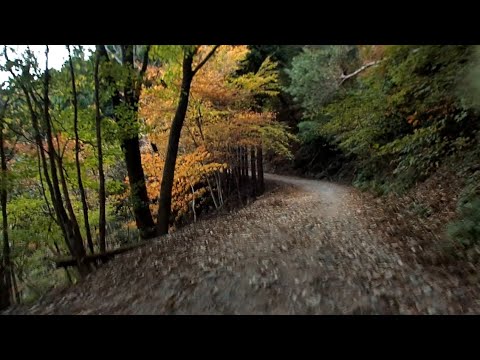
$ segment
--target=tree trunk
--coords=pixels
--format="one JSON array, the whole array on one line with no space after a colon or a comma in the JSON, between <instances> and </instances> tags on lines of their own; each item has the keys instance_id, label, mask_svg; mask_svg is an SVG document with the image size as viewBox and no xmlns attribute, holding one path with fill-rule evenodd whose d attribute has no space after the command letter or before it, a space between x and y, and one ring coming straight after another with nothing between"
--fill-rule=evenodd
<instances>
[{"instance_id":1,"label":"tree trunk","mask_svg":"<svg viewBox=\"0 0 480 360\"><path fill-rule=\"evenodd\" d=\"M10 289L11 289L6 283L5 278L6 280L5 273L3 263L1 260L0 265L0 311L10 306L11 302Z\"/></svg>"},{"instance_id":2,"label":"tree trunk","mask_svg":"<svg viewBox=\"0 0 480 360\"><path fill-rule=\"evenodd\" d=\"M41 135L37 114L33 107L32 100L35 100L35 94L33 90L28 88L21 80L19 85L25 96L27 107L31 117L32 124L35 134L35 141L38 148L45 178L47 184L54 209L57 218L57 222L61 229L65 239L67 247L72 255L76 258L79 269L83 268L82 267L81 259L83 258L81 249L83 248L83 256L85 253L82 243L77 244L66 212L63 203L59 187L54 154L49 115L49 102L48 93L49 81L48 58L48 45L46 51L46 64L44 78L44 102L43 106L47 129L47 141L49 149L48 153L49 155L50 165L52 173L50 178L47 161L45 154L47 152L43 145L42 133ZM15 80L18 76L10 69L9 70ZM27 69L23 68L24 73Z\"/></svg>"},{"instance_id":3,"label":"tree trunk","mask_svg":"<svg viewBox=\"0 0 480 360\"><path fill-rule=\"evenodd\" d=\"M9 105L6 102L1 110L0 119L0 147L1 169L1 182L0 199L3 222L2 224L3 238L3 252L0 264L0 311L10 305L13 299L12 294L12 264L10 256L10 248L8 232L7 210L6 205L7 207L7 166L4 148L3 131L3 121L7 105Z\"/></svg>"},{"instance_id":4,"label":"tree trunk","mask_svg":"<svg viewBox=\"0 0 480 360\"><path fill-rule=\"evenodd\" d=\"M244 180L244 175L243 156L243 149L240 145L240 147L238 147L237 155L238 157L239 175L240 184L242 187Z\"/></svg>"},{"instance_id":5,"label":"tree trunk","mask_svg":"<svg viewBox=\"0 0 480 360\"><path fill-rule=\"evenodd\" d=\"M46 66L44 76L44 117L47 133L47 142L52 180L52 184L55 195L55 201L59 217L59 221L63 224L67 238L74 256L77 258L79 270L81 275L85 275L88 271L82 264L82 260L86 254L84 246L81 238L78 238L78 233L73 229L73 225L66 212L62 202L62 197L60 189L55 158L60 159L57 155L53 144L51 124L49 110L49 80L48 57L48 47L47 45L46 56ZM61 172L63 178L63 171L60 167ZM63 195L68 196L68 192Z\"/></svg>"},{"instance_id":6,"label":"tree trunk","mask_svg":"<svg viewBox=\"0 0 480 360\"><path fill-rule=\"evenodd\" d=\"M262 194L264 192L265 188L264 182L263 163L263 155L262 146L260 145L261 146L257 146L257 159L256 157L257 162L258 182L258 194Z\"/></svg>"},{"instance_id":7,"label":"tree trunk","mask_svg":"<svg viewBox=\"0 0 480 360\"><path fill-rule=\"evenodd\" d=\"M79 244L81 244L81 249L83 249L83 257L85 254L85 250L81 233L79 225L74 211L70 197L66 180L63 168L63 160L61 156L54 151L52 155L57 157L58 166L59 168L60 182L63 192L65 203L69 217L69 226L72 230L75 241L76 247L77 245L80 249Z\"/></svg>"},{"instance_id":8,"label":"tree trunk","mask_svg":"<svg viewBox=\"0 0 480 360\"><path fill-rule=\"evenodd\" d=\"M12 262L11 276L13 288L13 298L15 298L17 304L20 304L21 302L21 293L18 288L16 277L17 279L17 277L15 273L13 264Z\"/></svg>"},{"instance_id":9,"label":"tree trunk","mask_svg":"<svg viewBox=\"0 0 480 360\"><path fill-rule=\"evenodd\" d=\"M68 248L73 257L75 254L72 238L71 238L67 229L66 213L63 207L63 202L61 198L57 200L58 190L58 178L55 188L49 174L47 160L45 156L45 151L41 134L40 133L39 125L37 115L34 110L31 102L30 95L25 87L23 89L31 117L32 126L35 132L35 139L37 147L38 148L44 175L49 191L53 207L60 227L64 236Z\"/></svg>"},{"instance_id":10,"label":"tree trunk","mask_svg":"<svg viewBox=\"0 0 480 360\"><path fill-rule=\"evenodd\" d=\"M191 83L193 78L192 64L193 60L193 52L185 51L183 59L182 81L178 105L176 111L172 124L169 136L167 151L161 185L159 200L159 208L157 222L157 227L158 235L164 235L168 233L169 221L171 209L171 196L174 179L174 174L180 136L187 110Z\"/></svg>"},{"instance_id":11,"label":"tree trunk","mask_svg":"<svg viewBox=\"0 0 480 360\"><path fill-rule=\"evenodd\" d=\"M251 192L252 197L256 197L257 185L256 166L255 148L252 146L250 150L250 157L251 177L251 187L252 191Z\"/></svg>"},{"instance_id":12,"label":"tree trunk","mask_svg":"<svg viewBox=\"0 0 480 360\"><path fill-rule=\"evenodd\" d=\"M245 145L242 149L243 149L243 157L244 171L245 183L248 187L249 183L249 178L248 167L249 169L248 162L248 149Z\"/></svg>"},{"instance_id":13,"label":"tree trunk","mask_svg":"<svg viewBox=\"0 0 480 360\"><path fill-rule=\"evenodd\" d=\"M141 159L140 145L138 133L135 129L134 134L129 134L126 138L122 139L121 147L124 152L127 170L129 178L131 196L133 204L132 204L137 227L139 229L141 237L145 239L155 236L155 225L150 211L148 194L146 187L144 171L142 166ZM139 91L137 92L137 87L132 73L135 68L133 54L133 45L125 45L123 55L124 64L130 72L127 78L126 85L124 89L124 99L126 104L130 110L130 119L131 127L135 128L138 121L138 113Z\"/></svg>"},{"instance_id":14,"label":"tree trunk","mask_svg":"<svg viewBox=\"0 0 480 360\"><path fill-rule=\"evenodd\" d=\"M129 180L130 193L136 224L142 238L149 238L155 235L155 225L149 207L149 201L146 188L144 172L141 163L141 155L139 147L139 139L138 134L135 130L134 134L129 134L121 140L121 147L123 151ZM135 68L133 56L133 45L122 45L123 64L127 69L129 73L125 83L123 102L130 111L129 128L135 128L138 120L138 103L141 86L141 77L145 71L148 61L148 51L137 83L136 84L133 75ZM120 108L122 104L122 98L118 89L115 89L111 99L114 110L114 116L117 122L120 120L117 112ZM98 55L108 59L108 54L104 45L98 45ZM106 79L110 86L116 86L113 76L107 76ZM120 110L124 112L125 108ZM125 119L124 115L121 119Z\"/></svg>"},{"instance_id":15,"label":"tree trunk","mask_svg":"<svg viewBox=\"0 0 480 360\"><path fill-rule=\"evenodd\" d=\"M141 161L141 155L139 145L139 139L137 134L131 138L122 140L121 146L125 156L125 161L127 165L127 173L128 173L133 210L137 227L139 230L142 238L149 238L154 236L154 229L155 227L149 206L149 201L146 186L144 173Z\"/></svg>"},{"instance_id":16,"label":"tree trunk","mask_svg":"<svg viewBox=\"0 0 480 360\"><path fill-rule=\"evenodd\" d=\"M216 198L214 193L213 190L211 182L208 176L205 176L211 197L214 203L215 208L218 209L219 207L219 205ZM200 163L203 165L203 162Z\"/></svg>"},{"instance_id":17,"label":"tree trunk","mask_svg":"<svg viewBox=\"0 0 480 360\"><path fill-rule=\"evenodd\" d=\"M106 252L106 211L105 202L106 204L105 179L103 164L102 139L101 134L101 117L100 113L99 86L99 75L98 77L100 58L101 54L98 45L97 47L94 72L95 90L95 116L97 152L98 161L99 181L99 236L98 240L101 254Z\"/></svg>"},{"instance_id":18,"label":"tree trunk","mask_svg":"<svg viewBox=\"0 0 480 360\"><path fill-rule=\"evenodd\" d=\"M168 233L170 215L171 211L171 194L173 186L176 161L178 153L178 148L181 132L187 111L190 92L191 83L195 74L199 71L215 52L219 45L215 45L202 61L201 60L193 70L192 68L193 58L199 47L194 50L188 49L184 49L182 67L182 82L180 91L179 100L170 131L164 168L162 178L159 200L159 209L157 217L157 234L161 236Z\"/></svg>"},{"instance_id":19,"label":"tree trunk","mask_svg":"<svg viewBox=\"0 0 480 360\"><path fill-rule=\"evenodd\" d=\"M78 129L78 111L77 94L75 80L75 74L69 46L67 46L69 57L69 61L71 77L73 98L74 116L75 149L75 160L77 176L78 183L82 205L83 214L84 216L84 223L86 234L87 242L91 255L94 251L89 221L88 208L85 191L81 175L81 171L79 155L80 149Z\"/></svg>"}]
</instances>

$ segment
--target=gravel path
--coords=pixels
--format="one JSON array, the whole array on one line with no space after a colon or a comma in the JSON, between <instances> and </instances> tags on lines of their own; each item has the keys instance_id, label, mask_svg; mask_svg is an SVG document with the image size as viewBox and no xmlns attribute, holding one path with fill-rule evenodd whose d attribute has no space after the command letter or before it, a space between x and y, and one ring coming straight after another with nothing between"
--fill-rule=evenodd
<instances>
[{"instance_id":1,"label":"gravel path","mask_svg":"<svg viewBox=\"0 0 480 360\"><path fill-rule=\"evenodd\" d=\"M461 285L458 279L403 261L401 253L382 239L362 216L362 198L355 189L333 183L267 174L266 179L272 189L252 204L234 213L196 223L129 253L120 256L91 275L83 282L45 298L32 307L12 309L11 313L67 314L455 314L480 312L476 296L479 287Z\"/></svg>"}]
</instances>

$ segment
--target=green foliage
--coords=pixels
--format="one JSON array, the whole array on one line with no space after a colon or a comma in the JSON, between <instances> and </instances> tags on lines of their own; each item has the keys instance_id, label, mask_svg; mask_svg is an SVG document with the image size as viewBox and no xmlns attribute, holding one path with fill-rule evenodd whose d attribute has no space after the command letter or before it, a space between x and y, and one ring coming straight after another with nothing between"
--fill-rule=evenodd
<instances>
[{"instance_id":1,"label":"green foliage","mask_svg":"<svg viewBox=\"0 0 480 360\"><path fill-rule=\"evenodd\" d=\"M334 63L336 58L332 52L333 46L320 49L305 49L303 53L293 59L291 68L286 70L291 79L291 83L285 90L293 96L295 101L301 104L307 117L315 117L318 113L319 108L330 100L332 95L338 88L338 75L337 69Z\"/></svg>"},{"instance_id":2,"label":"green foliage","mask_svg":"<svg viewBox=\"0 0 480 360\"><path fill-rule=\"evenodd\" d=\"M339 80L342 73L348 73L360 67L359 57L372 56L372 48L358 46L357 53L344 46L330 46L310 47L293 59L291 68L287 72L291 78L291 83L286 89L299 103L302 107L305 120L299 124L300 138L305 146L320 138L326 139L354 161L357 175L355 183L363 188L369 188L378 193L404 190L425 178L444 163L448 157L463 151L477 143L473 136L478 128L476 117L464 95L467 77L477 72L478 55L471 46L453 45L433 46L384 46L383 59L377 66L369 67L343 83ZM371 62L367 57L362 63Z\"/></svg>"},{"instance_id":3,"label":"green foliage","mask_svg":"<svg viewBox=\"0 0 480 360\"><path fill-rule=\"evenodd\" d=\"M273 96L277 95L279 90L278 79L278 64L274 62L268 56L260 67L256 73L250 72L233 79L233 83L253 94L258 95Z\"/></svg>"},{"instance_id":4,"label":"green foliage","mask_svg":"<svg viewBox=\"0 0 480 360\"><path fill-rule=\"evenodd\" d=\"M123 181L115 180L110 180L105 182L105 187L107 194L108 195L117 195L121 194L125 192L127 187Z\"/></svg>"},{"instance_id":5,"label":"green foliage","mask_svg":"<svg viewBox=\"0 0 480 360\"><path fill-rule=\"evenodd\" d=\"M473 108L478 111L480 108L480 46L477 45L473 47L471 60L465 67L464 75L461 82L457 88L457 94L462 102L463 107L468 108Z\"/></svg>"},{"instance_id":6,"label":"green foliage","mask_svg":"<svg viewBox=\"0 0 480 360\"><path fill-rule=\"evenodd\" d=\"M266 58L270 57L273 61L278 63L283 68L289 66L292 60L301 50L301 46L297 45L248 45L249 52L240 69L239 68L239 73L246 73L251 72L256 73Z\"/></svg>"},{"instance_id":7,"label":"green foliage","mask_svg":"<svg viewBox=\"0 0 480 360\"><path fill-rule=\"evenodd\" d=\"M16 54L9 52L11 59L6 65L12 68L19 76L10 82L8 89L11 99L4 121L4 135L8 171L1 186L6 186L8 193L7 207L12 259L23 301L32 301L52 287L64 283L66 279L64 271L56 270L50 258L68 252L63 234L56 222L50 195L39 161L29 109L21 85L31 89L36 97L32 104L39 117L40 135L45 140L46 133L41 96L43 92L42 69L37 66L36 60L31 53ZM96 148L93 70L93 58L89 58L80 47L71 47L73 64L75 70L78 101L78 126L80 141L80 166L89 209L90 224L95 247L98 234L99 215L98 202L98 178ZM103 131L103 156L107 179L107 222L123 222L124 218L112 207L112 198L124 189L125 170L122 164L122 152L119 139L139 131L140 127L128 126L132 119L131 111L126 110L120 119L126 122L120 126L113 120L109 97L115 89L123 84L131 72L125 71L117 64L107 65L101 67L101 108ZM67 62L60 70L50 70L49 98L55 149L62 157L63 167L72 205L85 240L84 222L75 166L75 156L71 78L69 66ZM107 236L108 246L117 246L115 235L118 231L111 226ZM106 75L112 75L116 82L114 87L106 87Z\"/></svg>"},{"instance_id":8,"label":"green foliage","mask_svg":"<svg viewBox=\"0 0 480 360\"><path fill-rule=\"evenodd\" d=\"M470 201L465 203L460 206L460 218L448 225L447 232L452 243L451 247L452 247L456 250L455 255L470 261L477 262L480 258L480 197L476 197Z\"/></svg>"},{"instance_id":9,"label":"green foliage","mask_svg":"<svg viewBox=\"0 0 480 360\"><path fill-rule=\"evenodd\" d=\"M291 151L291 145L297 141L297 137L290 132L285 125L277 122L273 122L265 126L260 127L259 131L261 135L263 145L266 150L270 150L274 153L281 156L285 157L287 159L293 159L293 155Z\"/></svg>"},{"instance_id":10,"label":"green foliage","mask_svg":"<svg viewBox=\"0 0 480 360\"><path fill-rule=\"evenodd\" d=\"M473 201L475 198L480 197L480 170L476 170L473 174L469 175L465 174L466 180L465 186L462 191L459 195L458 200L458 211L460 211L462 207L468 203ZM478 162L478 157L477 160Z\"/></svg>"},{"instance_id":11,"label":"green foliage","mask_svg":"<svg viewBox=\"0 0 480 360\"><path fill-rule=\"evenodd\" d=\"M158 61L162 63L174 62L181 63L182 56L183 54L183 50L182 46L178 45L156 45L151 47L150 54L150 58L154 61Z\"/></svg>"},{"instance_id":12,"label":"green foliage","mask_svg":"<svg viewBox=\"0 0 480 360\"><path fill-rule=\"evenodd\" d=\"M306 120L308 121L303 121L298 124L298 138L301 142L305 144L310 143L314 141L318 138L319 134L318 123L314 121L310 121Z\"/></svg>"}]
</instances>

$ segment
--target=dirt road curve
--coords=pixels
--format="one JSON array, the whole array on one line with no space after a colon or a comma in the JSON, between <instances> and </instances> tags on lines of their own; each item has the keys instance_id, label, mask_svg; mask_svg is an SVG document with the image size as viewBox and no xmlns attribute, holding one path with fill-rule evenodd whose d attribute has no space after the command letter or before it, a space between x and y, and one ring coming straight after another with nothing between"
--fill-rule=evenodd
<instances>
[{"instance_id":1,"label":"dirt road curve","mask_svg":"<svg viewBox=\"0 0 480 360\"><path fill-rule=\"evenodd\" d=\"M453 278L441 277L419 266L407 265L398 253L366 226L368 219L362 218L361 199L353 188L326 182L266 174L266 178L273 189L252 204L234 213L199 222L155 242L151 245L121 256L94 273L82 283L46 298L30 308L13 309L14 313L67 314L424 314L471 313L478 312L478 304L465 301L468 291Z\"/></svg>"}]
</instances>

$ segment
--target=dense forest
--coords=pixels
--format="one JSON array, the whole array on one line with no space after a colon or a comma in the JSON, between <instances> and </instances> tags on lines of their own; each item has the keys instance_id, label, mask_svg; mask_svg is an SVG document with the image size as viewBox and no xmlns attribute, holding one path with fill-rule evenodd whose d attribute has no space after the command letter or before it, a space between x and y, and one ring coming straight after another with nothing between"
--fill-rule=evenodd
<instances>
[{"instance_id":1,"label":"dense forest","mask_svg":"<svg viewBox=\"0 0 480 360\"><path fill-rule=\"evenodd\" d=\"M383 203L381 211L373 206L365 216L388 225L391 236L402 240L414 238L422 245L419 256L426 262L469 268L470 274L476 274L480 251L480 149L479 145L480 73L480 47L461 45L97 45L93 46L66 45L67 59L59 70L49 66L49 46L44 46L42 58L28 48L21 52L13 46L4 46L0 56L0 70L9 76L0 89L0 128L2 243L0 270L0 309L34 302L52 289L77 283L115 256L212 216L247 207L266 191L264 172L298 176L354 186L373 204Z\"/></svg>"}]
</instances>

